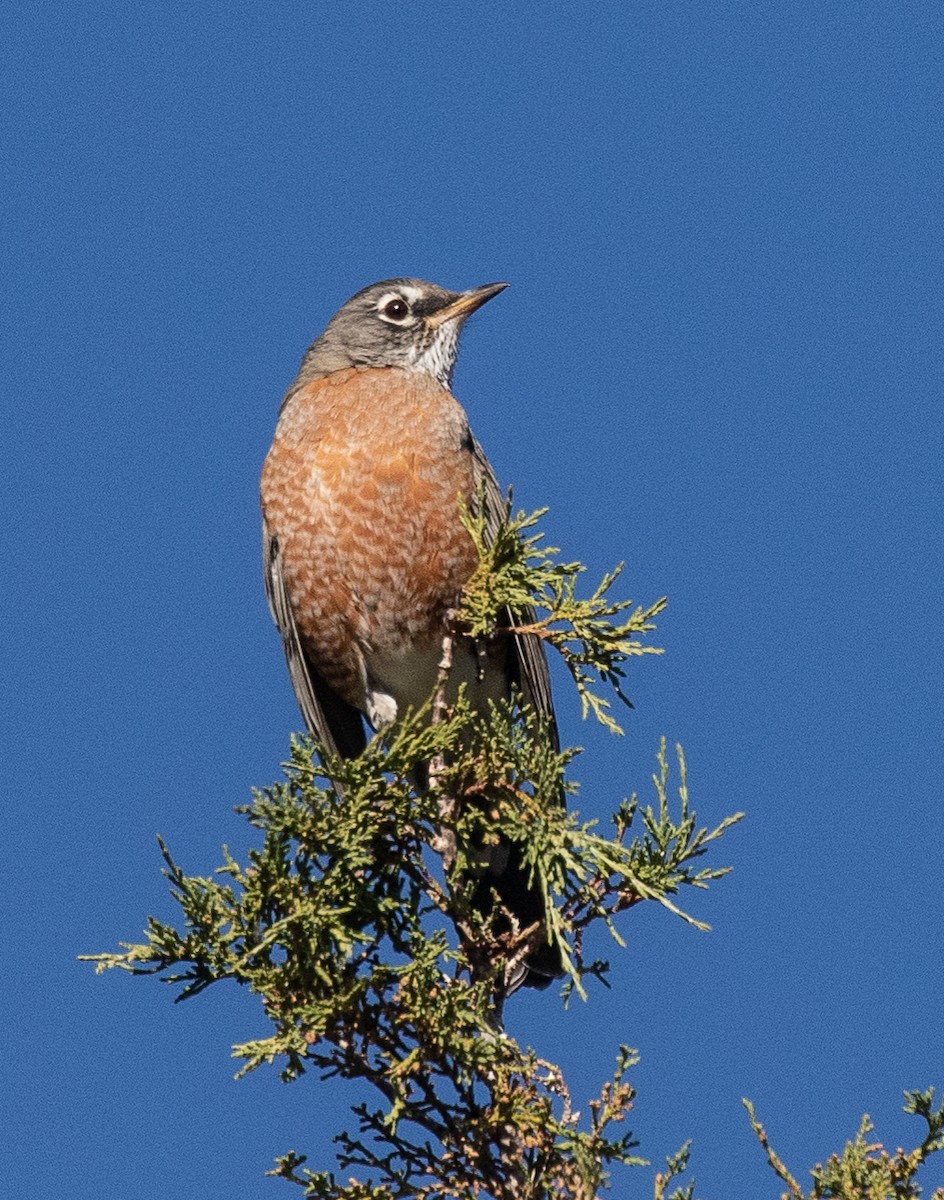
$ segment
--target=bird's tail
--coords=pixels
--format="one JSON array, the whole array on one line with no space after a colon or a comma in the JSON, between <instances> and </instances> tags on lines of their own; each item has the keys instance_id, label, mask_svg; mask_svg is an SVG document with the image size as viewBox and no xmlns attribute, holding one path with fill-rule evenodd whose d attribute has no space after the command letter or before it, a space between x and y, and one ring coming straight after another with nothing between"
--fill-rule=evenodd
<instances>
[{"instance_id":1,"label":"bird's tail","mask_svg":"<svg viewBox=\"0 0 944 1200\"><path fill-rule=\"evenodd\" d=\"M522 861L522 852L515 844L504 841L497 846L490 848L487 867L479 881L474 900L475 905L482 913L489 914L494 910L494 896L498 897L501 909L512 917L520 931L538 925L542 932L523 959L512 967L504 986L505 998L522 987L544 989L565 972L559 948L547 941L545 926L545 898L542 888L530 878L530 872ZM502 933L501 923L508 927L508 917L498 916L498 931Z\"/></svg>"}]
</instances>

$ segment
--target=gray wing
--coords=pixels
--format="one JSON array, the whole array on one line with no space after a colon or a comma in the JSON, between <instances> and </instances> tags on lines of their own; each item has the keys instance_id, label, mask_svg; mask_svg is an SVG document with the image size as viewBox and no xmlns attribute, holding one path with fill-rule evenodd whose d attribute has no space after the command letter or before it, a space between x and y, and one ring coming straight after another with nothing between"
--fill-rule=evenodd
<instances>
[{"instance_id":1,"label":"gray wing","mask_svg":"<svg viewBox=\"0 0 944 1200\"><path fill-rule=\"evenodd\" d=\"M355 757L366 747L366 736L361 714L333 691L314 669L307 659L299 635L285 584L278 538L270 532L263 517L263 563L265 588L271 614L281 635L292 686L306 726L326 751L348 758Z\"/></svg>"},{"instance_id":2,"label":"gray wing","mask_svg":"<svg viewBox=\"0 0 944 1200\"><path fill-rule=\"evenodd\" d=\"M553 704L549 670L543 642L533 634L514 635L514 650L517 679L524 699L547 723L553 748L558 751L560 744ZM486 509L486 539L489 543L493 539L505 507L505 500L493 471L480 444L470 433L472 454L475 466L476 484L475 495L477 499L480 484L484 481ZM530 607L519 612L508 614L509 623L527 623L535 619L534 609Z\"/></svg>"}]
</instances>

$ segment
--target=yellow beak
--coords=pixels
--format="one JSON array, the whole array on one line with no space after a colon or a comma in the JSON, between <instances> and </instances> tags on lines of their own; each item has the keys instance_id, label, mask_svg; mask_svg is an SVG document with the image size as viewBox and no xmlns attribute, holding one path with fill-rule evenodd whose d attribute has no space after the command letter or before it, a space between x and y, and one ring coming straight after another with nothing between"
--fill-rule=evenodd
<instances>
[{"instance_id":1,"label":"yellow beak","mask_svg":"<svg viewBox=\"0 0 944 1200\"><path fill-rule=\"evenodd\" d=\"M456 300L441 308L426 318L426 324L429 328L434 329L447 322L457 318L465 318L507 287L505 282L489 284L461 293Z\"/></svg>"}]
</instances>

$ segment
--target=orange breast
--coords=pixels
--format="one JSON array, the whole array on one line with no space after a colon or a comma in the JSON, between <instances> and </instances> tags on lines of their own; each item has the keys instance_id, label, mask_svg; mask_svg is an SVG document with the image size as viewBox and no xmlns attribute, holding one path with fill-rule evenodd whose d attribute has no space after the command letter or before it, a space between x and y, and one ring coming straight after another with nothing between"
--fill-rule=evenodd
<instances>
[{"instance_id":1,"label":"orange breast","mask_svg":"<svg viewBox=\"0 0 944 1200\"><path fill-rule=\"evenodd\" d=\"M310 383L291 396L282 413L262 475L262 506L270 530L279 540L288 590L299 631L315 669L348 701L364 708L364 657L373 653L397 657L441 635L445 612L454 605L478 558L459 517L459 497L470 499L475 482L465 414L453 397L430 376L393 369L349 369Z\"/></svg>"}]
</instances>

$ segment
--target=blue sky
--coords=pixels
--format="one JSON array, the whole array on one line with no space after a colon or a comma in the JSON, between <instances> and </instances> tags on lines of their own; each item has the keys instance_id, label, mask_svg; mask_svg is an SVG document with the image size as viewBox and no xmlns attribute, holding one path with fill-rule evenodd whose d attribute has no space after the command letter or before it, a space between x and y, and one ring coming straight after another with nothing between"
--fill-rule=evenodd
<instances>
[{"instance_id":1,"label":"blue sky","mask_svg":"<svg viewBox=\"0 0 944 1200\"><path fill-rule=\"evenodd\" d=\"M558 675L562 736L580 746L581 812L602 817L633 789L646 798L660 734L686 747L693 803L705 824L746 811L715 857L735 872L693 906L715 929L702 936L659 910L626 914L627 952L612 950L614 987L563 1014L554 994L518 996L508 1008L511 1030L563 1065L578 1101L595 1093L622 1041L642 1050L634 1128L654 1160L691 1138L699 1196L778 1195L739 1103L750 1095L781 1154L798 1173L841 1145L867 1110L891 1147L919 1132L899 1111L902 1088L944 1084L942 841L942 645L941 8L933 3L765 3L427 4L123 5L93 1L79 6L37 3L7 15L1 67L5 319L0 326L4 371L4 759L4 1176L17 1197L292 1195L290 1186L262 1179L274 1156L292 1146L330 1165L329 1135L344 1124L347 1092L309 1078L287 1088L270 1071L235 1084L228 1048L265 1028L251 997L221 987L180 1007L158 982L94 976L75 956L136 939L148 914L173 917L153 836L160 832L187 870L202 874L253 839L231 807L276 777L298 717L261 587L256 483L282 394L305 347L346 296L373 280L407 273L459 289L502 278L513 286L469 323L454 385L499 476L526 508L549 504L548 537L597 573L625 559L624 592L641 603L669 594L658 637L667 654L634 667L626 738L587 727ZM649 1196L649 1174L624 1175L615 1196Z\"/></svg>"}]
</instances>

